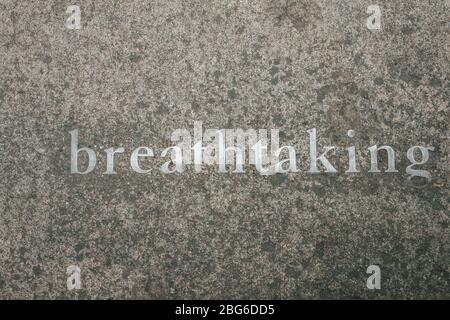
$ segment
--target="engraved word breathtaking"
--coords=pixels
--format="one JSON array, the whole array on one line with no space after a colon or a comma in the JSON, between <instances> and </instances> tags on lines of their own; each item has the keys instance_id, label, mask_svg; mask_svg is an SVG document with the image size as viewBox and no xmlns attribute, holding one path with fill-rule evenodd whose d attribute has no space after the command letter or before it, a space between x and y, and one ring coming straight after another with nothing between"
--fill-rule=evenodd
<instances>
[{"instance_id":1,"label":"engraved word breathtaking","mask_svg":"<svg viewBox=\"0 0 450 320\"><path fill-rule=\"evenodd\" d=\"M218 165L218 172L244 173L246 165L253 165L261 175L271 175L279 173L300 172L301 168L297 160L298 154L293 146L280 146L278 129L271 129L269 139L268 130L262 129L211 129L203 130L202 122L195 121L192 137L188 129L178 129L172 132L171 140L175 145L164 149L161 153L161 157L171 157L160 167L163 174L182 173L186 166L193 165L194 172L201 172L204 165ZM339 172L337 166L329 160L331 152L339 148L335 146L324 146L323 150L317 145L318 129L312 128L306 131L309 136L309 163L305 166L310 174ZM75 174L87 174L93 171L97 164L97 153L92 148L79 146L79 133L77 129L71 131L71 160L70 173ZM409 163L405 170L409 180L416 177L431 181L431 171L416 168L426 164L429 159L429 151L433 151L434 147L418 146L411 146L406 153L406 157ZM379 162L379 156L383 151L387 156L387 167L383 172L390 173L397 173L396 164L396 153L392 146L386 145L381 146L373 145L367 148L367 152L370 157L369 173L381 173ZM142 146L131 151L130 166L133 171L139 174L149 173L151 169L143 168L139 160L155 157L152 147ZM104 150L106 157L106 169L102 174L109 175L116 174L114 167L115 158L126 151L123 147L112 147ZM356 174L361 172L358 165L356 146L345 147L347 162L344 174ZM79 157L83 152L88 157L87 165L81 168L78 162ZM348 130L347 136L352 139L356 133L352 130Z\"/></svg>"}]
</instances>

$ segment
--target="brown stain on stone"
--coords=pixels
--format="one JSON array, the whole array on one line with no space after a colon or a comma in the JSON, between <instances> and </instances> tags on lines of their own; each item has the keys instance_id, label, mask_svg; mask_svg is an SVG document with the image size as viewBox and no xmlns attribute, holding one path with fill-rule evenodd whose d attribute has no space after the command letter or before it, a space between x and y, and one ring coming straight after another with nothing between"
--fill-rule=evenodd
<instances>
[{"instance_id":1,"label":"brown stain on stone","mask_svg":"<svg viewBox=\"0 0 450 320\"><path fill-rule=\"evenodd\" d=\"M297 31L301 32L309 28L315 28L322 19L322 12L320 6L313 0L298 0L296 1L286 1L286 14L289 20L290 20Z\"/></svg>"}]
</instances>

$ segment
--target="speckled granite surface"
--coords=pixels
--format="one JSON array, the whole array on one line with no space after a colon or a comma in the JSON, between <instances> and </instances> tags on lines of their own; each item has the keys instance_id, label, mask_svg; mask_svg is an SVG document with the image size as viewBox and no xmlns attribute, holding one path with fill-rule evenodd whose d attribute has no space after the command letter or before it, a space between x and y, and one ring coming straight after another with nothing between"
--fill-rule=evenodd
<instances>
[{"instance_id":1,"label":"speckled granite surface","mask_svg":"<svg viewBox=\"0 0 450 320\"><path fill-rule=\"evenodd\" d=\"M119 1L0 1L0 6L0 297L4 299L193 298L283 298L290 299L353 298L376 299L382 298L449 299L449 204L448 183L449 66L449 1L355 1L319 0L203 1L199 0ZM318 128L320 144L348 145L347 129L356 130L355 144L362 153L375 143L392 145L398 152L398 174L367 174L367 157L360 159L364 171L357 176L304 173L304 159L301 173L264 177L251 170L243 174L221 174L212 168L196 175L191 169L180 175L162 175L158 170L163 161L159 159L149 162L154 171L144 176L129 171L129 152L141 144L157 148L170 146L170 133L177 128L190 128L197 119L209 128L280 128L282 143L295 146L303 156L307 153L307 129ZM104 156L93 173L83 176L70 174L70 130L78 128L81 144L95 148L100 156L105 148L122 145L127 155L116 159L117 176L103 176ZM406 184L406 150L413 144L434 146L428 166L434 180L420 188ZM372 32L366 28L367 8L372 3L382 7L382 30ZM64 27L67 5L80 5L82 30L69 30ZM366 289L366 267L372 264L381 266L381 290ZM68 291L66 269L70 264L81 267L81 290ZM341 153L330 158L344 166L346 160Z\"/></svg>"}]
</instances>

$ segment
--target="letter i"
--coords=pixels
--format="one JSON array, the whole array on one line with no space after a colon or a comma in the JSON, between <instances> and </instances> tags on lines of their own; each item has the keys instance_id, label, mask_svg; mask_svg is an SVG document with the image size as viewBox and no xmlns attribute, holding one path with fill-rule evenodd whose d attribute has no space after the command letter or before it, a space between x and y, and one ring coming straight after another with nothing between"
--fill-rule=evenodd
<instances>
[{"instance_id":1,"label":"letter i","mask_svg":"<svg viewBox=\"0 0 450 320\"><path fill-rule=\"evenodd\" d=\"M345 149L348 151L349 161L349 169L345 172L348 173L355 173L359 172L356 167L356 155L355 148L356 147L352 146ZM348 136L348 137L352 138L356 135L355 134L354 130L348 130L347 134Z\"/></svg>"}]
</instances>

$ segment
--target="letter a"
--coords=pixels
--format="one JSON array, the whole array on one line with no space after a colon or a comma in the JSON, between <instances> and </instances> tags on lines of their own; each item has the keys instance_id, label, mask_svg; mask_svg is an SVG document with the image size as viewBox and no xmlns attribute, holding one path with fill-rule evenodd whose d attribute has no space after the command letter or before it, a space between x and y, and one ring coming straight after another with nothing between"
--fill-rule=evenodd
<instances>
[{"instance_id":1,"label":"letter a","mask_svg":"<svg viewBox=\"0 0 450 320\"><path fill-rule=\"evenodd\" d=\"M68 14L70 14L65 23L66 28L73 30L74 29L81 29L81 14L80 7L76 5L71 5L67 7L66 12Z\"/></svg>"},{"instance_id":2,"label":"letter a","mask_svg":"<svg viewBox=\"0 0 450 320\"><path fill-rule=\"evenodd\" d=\"M67 275L70 275L67 279L67 286L68 290L79 289L81 289L81 282L80 275L81 271L79 267L75 265L70 265L67 269Z\"/></svg>"},{"instance_id":3,"label":"letter a","mask_svg":"<svg viewBox=\"0 0 450 320\"><path fill-rule=\"evenodd\" d=\"M367 18L366 25L369 30L380 30L381 28L381 10L379 6L377 5L369 5L367 9L367 14L372 14Z\"/></svg>"},{"instance_id":4,"label":"letter a","mask_svg":"<svg viewBox=\"0 0 450 320\"><path fill-rule=\"evenodd\" d=\"M371 274L372 275L368 277L367 282L367 288L372 290L375 289L381 289L381 274L380 267L376 265L371 265L367 268L366 272L367 274Z\"/></svg>"}]
</instances>

